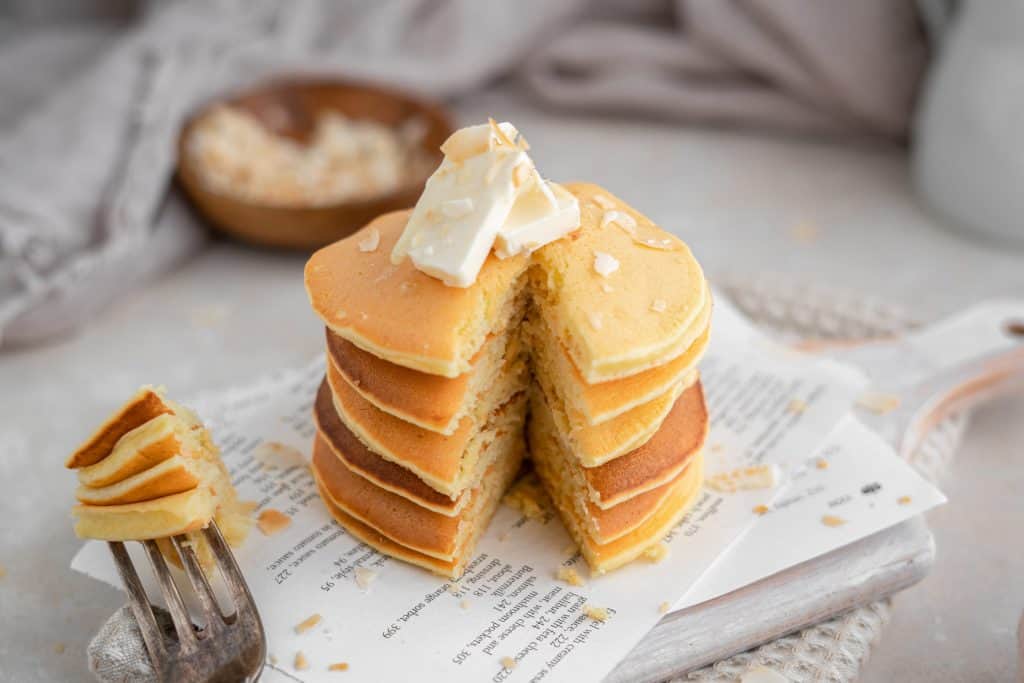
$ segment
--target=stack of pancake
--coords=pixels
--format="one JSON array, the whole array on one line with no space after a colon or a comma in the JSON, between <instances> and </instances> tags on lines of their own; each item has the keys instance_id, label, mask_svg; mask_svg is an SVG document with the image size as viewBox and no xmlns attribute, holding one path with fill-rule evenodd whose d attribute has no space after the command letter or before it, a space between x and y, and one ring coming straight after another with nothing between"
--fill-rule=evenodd
<instances>
[{"instance_id":1,"label":"stack of pancake","mask_svg":"<svg viewBox=\"0 0 1024 683\"><path fill-rule=\"evenodd\" d=\"M67 460L66 467L76 469L80 484L75 494L79 502L72 511L76 520L75 531L81 537L118 541L160 539L201 529L214 518L229 544L236 545L243 541L249 529L248 506L238 500L229 475L207 430L192 411L167 399L159 389L144 387L93 433Z\"/></svg>"},{"instance_id":2,"label":"stack of pancake","mask_svg":"<svg viewBox=\"0 0 1024 683\"><path fill-rule=\"evenodd\" d=\"M354 535L382 551L448 576L458 577L520 463L528 431L531 456L567 527L595 572L607 571L635 558L662 538L694 501L701 481L700 451L707 429L707 416L695 367L706 343L712 302L703 274L686 245L595 185L565 185L580 200L581 226L575 233L530 253L501 260L491 253L472 286L453 288L416 269L408 259L395 265L389 258L411 212L384 214L355 235L316 252L306 265L306 285L312 307L327 327L327 374L316 401L317 432L312 464L322 494L334 516ZM528 403L531 413L529 428L522 429Z\"/></svg>"}]
</instances>

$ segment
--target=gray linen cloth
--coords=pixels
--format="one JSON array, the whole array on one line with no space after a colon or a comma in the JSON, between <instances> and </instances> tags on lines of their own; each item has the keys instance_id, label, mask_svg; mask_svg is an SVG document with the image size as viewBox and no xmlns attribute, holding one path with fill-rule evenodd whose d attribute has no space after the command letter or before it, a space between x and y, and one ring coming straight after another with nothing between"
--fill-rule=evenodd
<instances>
[{"instance_id":1,"label":"gray linen cloth","mask_svg":"<svg viewBox=\"0 0 1024 683\"><path fill-rule=\"evenodd\" d=\"M95 315L112 299L171 267L199 247L204 233L168 188L175 164L174 138L184 117L203 101L276 72L323 72L386 81L444 98L469 92L513 70L521 74L538 98L552 105L586 111L640 114L680 121L747 125L793 132L903 138L927 50L910 0L865 0L821 3L810 0L520 0L514 3L471 0L300 0L181 0L162 4L135 29L118 38L97 63L69 83L59 84L36 108L0 133L0 346L28 345L72 331ZM0 46L0 90L22 97L24 90L54 85L34 82L32 63L15 69Z\"/></svg>"}]
</instances>

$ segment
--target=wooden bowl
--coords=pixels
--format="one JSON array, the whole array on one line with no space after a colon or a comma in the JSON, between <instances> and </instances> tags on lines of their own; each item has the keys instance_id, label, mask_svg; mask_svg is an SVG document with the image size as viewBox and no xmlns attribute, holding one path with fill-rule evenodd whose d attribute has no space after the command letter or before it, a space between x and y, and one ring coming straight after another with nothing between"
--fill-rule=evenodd
<instances>
[{"instance_id":1,"label":"wooden bowl","mask_svg":"<svg viewBox=\"0 0 1024 683\"><path fill-rule=\"evenodd\" d=\"M188 120L178 139L178 180L200 212L217 230L248 243L288 249L312 250L347 236L381 214L414 206L429 172L394 191L372 198L315 206L283 206L255 203L211 190L201 182L185 149L186 141L197 122L215 104L228 104L254 115L271 131L303 142L307 141L313 132L318 114L331 109L353 119L371 119L390 126L397 126L413 116L422 120L427 128L420 144L425 153L435 160L434 167L442 161L440 146L453 130L452 119L442 106L398 91L364 83L340 80L307 80L295 78L275 81L207 106Z\"/></svg>"}]
</instances>

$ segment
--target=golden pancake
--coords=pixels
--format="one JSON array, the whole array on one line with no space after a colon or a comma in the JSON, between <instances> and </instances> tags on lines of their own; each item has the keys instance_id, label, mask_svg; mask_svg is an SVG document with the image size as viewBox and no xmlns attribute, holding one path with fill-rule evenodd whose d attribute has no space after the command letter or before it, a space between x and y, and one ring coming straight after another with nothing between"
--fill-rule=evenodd
<instances>
[{"instance_id":1,"label":"golden pancake","mask_svg":"<svg viewBox=\"0 0 1024 683\"><path fill-rule=\"evenodd\" d=\"M332 364L360 395L379 409L414 425L447 435L454 434L461 420L481 401L474 401L494 380L503 367L503 362L519 354L517 335L491 336L471 362L472 370L454 378L430 374L385 361L362 349L327 329L327 353Z\"/></svg>"},{"instance_id":2,"label":"golden pancake","mask_svg":"<svg viewBox=\"0 0 1024 683\"><path fill-rule=\"evenodd\" d=\"M120 481L101 487L79 486L76 492L76 497L80 502L93 505L114 505L140 502L189 490L199 485L203 479L201 461L176 455L146 470L130 476Z\"/></svg>"},{"instance_id":3,"label":"golden pancake","mask_svg":"<svg viewBox=\"0 0 1024 683\"><path fill-rule=\"evenodd\" d=\"M602 574L622 566L638 558L645 550L659 542L683 517L699 496L703 472L703 456L698 454L687 468L672 484L656 510L644 522L627 533L609 542L602 542L589 535L587 522L582 520L575 502L582 493L574 490L568 482L551 478L553 474L545 469L544 460L535 461L540 477L557 508L563 521L588 563L593 573Z\"/></svg>"},{"instance_id":4,"label":"golden pancake","mask_svg":"<svg viewBox=\"0 0 1024 683\"><path fill-rule=\"evenodd\" d=\"M471 370L471 361L491 333L504 331L516 312L518 294L524 284L521 280L530 261L523 256L502 260L489 256L474 285L467 288L448 287L440 281L417 270L409 258L397 265L390 263L390 254L411 212L401 211L383 215L355 234L315 252L305 266L305 284L313 310L333 332L380 358L427 373L454 377ZM380 236L378 248L370 252L361 251L358 245L367 232L377 230Z\"/></svg>"},{"instance_id":5,"label":"golden pancake","mask_svg":"<svg viewBox=\"0 0 1024 683\"><path fill-rule=\"evenodd\" d=\"M117 442L126 434L159 415L175 412L175 406L164 399L159 391L151 387L143 387L111 417L107 420L66 460L65 467L74 469L95 464L107 456L112 450Z\"/></svg>"},{"instance_id":6,"label":"golden pancake","mask_svg":"<svg viewBox=\"0 0 1024 683\"><path fill-rule=\"evenodd\" d=\"M510 447L480 479L479 485L472 492L472 500L458 516L450 517L423 508L402 497L376 486L349 470L318 434L314 442L312 467L318 484L336 507L395 542L418 553L447 562L455 561L476 526L487 525L494 508L487 509L491 498L499 499L520 467L523 451L521 440L508 443Z\"/></svg>"},{"instance_id":7,"label":"golden pancake","mask_svg":"<svg viewBox=\"0 0 1024 683\"><path fill-rule=\"evenodd\" d=\"M674 480L703 446L708 429L707 416L701 385L697 382L682 393L660 428L651 439L625 456L593 468L582 467L575 456L566 447L556 428L552 414L541 393L535 389L531 394L531 415L528 427L531 454L536 458L545 457L563 477L571 479L578 488L584 492L584 499L598 509L607 510Z\"/></svg>"},{"instance_id":8,"label":"golden pancake","mask_svg":"<svg viewBox=\"0 0 1024 683\"><path fill-rule=\"evenodd\" d=\"M626 377L597 384L588 384L569 356L564 346L554 336L541 316L532 315L527 325L533 357L532 362L534 373L546 378L546 382L559 396L565 407L570 429L603 423L670 391L672 387L684 381L695 369L706 348L710 330L707 326L704 332L685 353L660 366Z\"/></svg>"},{"instance_id":9,"label":"golden pancake","mask_svg":"<svg viewBox=\"0 0 1024 683\"><path fill-rule=\"evenodd\" d=\"M380 410L360 396L332 365L328 362L327 377L337 414L348 429L373 452L390 461L413 472L432 488L448 496L457 496L467 484L478 458L498 429L518 429L522 426L523 411L510 404L509 400L526 386L525 364L511 367L489 389L486 405L493 406L494 419L483 425L477 423L473 417L464 417L455 433L447 436L418 427Z\"/></svg>"},{"instance_id":10,"label":"golden pancake","mask_svg":"<svg viewBox=\"0 0 1024 683\"><path fill-rule=\"evenodd\" d=\"M658 228L650 220L595 184L574 183L564 186L580 201L581 229L570 237L547 244L532 256L537 267L531 276L531 296L588 383L597 383L631 375L666 363L685 352L705 331L700 318L711 315L707 305L707 285L699 265L684 242ZM617 269L603 277L594 269L597 254L609 254L617 263ZM625 230L622 220L607 223L611 210L629 216L636 225ZM647 240L662 248L651 248L640 243Z\"/></svg>"},{"instance_id":11,"label":"golden pancake","mask_svg":"<svg viewBox=\"0 0 1024 683\"><path fill-rule=\"evenodd\" d=\"M172 536L205 527L213 517L217 506L217 499L207 487L199 487L180 493L133 504L106 506L76 505L71 512L76 519L75 531L78 537L112 541L146 540Z\"/></svg>"},{"instance_id":12,"label":"golden pancake","mask_svg":"<svg viewBox=\"0 0 1024 683\"><path fill-rule=\"evenodd\" d=\"M128 432L117 441L109 455L95 463L77 470L79 482L87 487L101 487L116 483L153 467L176 455L196 452L199 447L194 437L194 432L174 413L164 413Z\"/></svg>"}]
</instances>

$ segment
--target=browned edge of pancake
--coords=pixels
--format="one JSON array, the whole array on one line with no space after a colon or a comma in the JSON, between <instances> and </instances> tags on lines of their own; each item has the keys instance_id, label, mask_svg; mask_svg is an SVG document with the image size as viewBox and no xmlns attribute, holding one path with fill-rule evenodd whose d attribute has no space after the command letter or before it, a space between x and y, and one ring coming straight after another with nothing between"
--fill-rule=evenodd
<instances>
[{"instance_id":1,"label":"browned edge of pancake","mask_svg":"<svg viewBox=\"0 0 1024 683\"><path fill-rule=\"evenodd\" d=\"M592 489L599 494L601 502L606 505L654 481L671 478L673 471L681 471L691 456L700 450L708 433L708 416L701 383L699 380L681 393L660 427L646 443L624 455L596 467L582 469Z\"/></svg>"},{"instance_id":2,"label":"browned edge of pancake","mask_svg":"<svg viewBox=\"0 0 1024 683\"><path fill-rule=\"evenodd\" d=\"M314 405L314 417L317 427L327 444L337 457L343 460L350 469L374 483L387 482L392 486L431 506L454 509L458 502L432 488L411 471L374 453L350 431L337 414L334 405L330 388L325 377L318 390Z\"/></svg>"},{"instance_id":3,"label":"browned edge of pancake","mask_svg":"<svg viewBox=\"0 0 1024 683\"><path fill-rule=\"evenodd\" d=\"M95 464L107 456L113 449L118 440L127 433L159 415L173 412L166 404L161 397L151 390L146 390L137 399L122 407L115 415L110 418L84 443L66 460L65 467L72 469Z\"/></svg>"}]
</instances>

